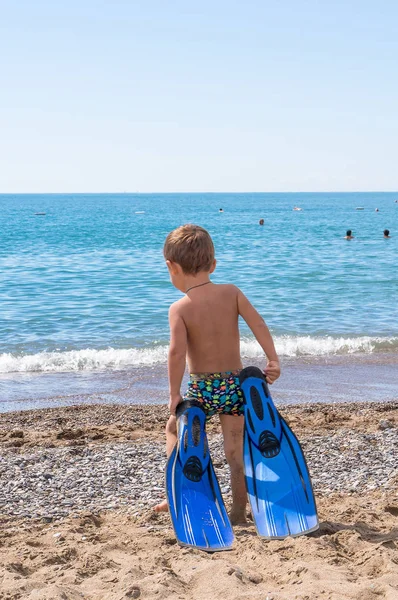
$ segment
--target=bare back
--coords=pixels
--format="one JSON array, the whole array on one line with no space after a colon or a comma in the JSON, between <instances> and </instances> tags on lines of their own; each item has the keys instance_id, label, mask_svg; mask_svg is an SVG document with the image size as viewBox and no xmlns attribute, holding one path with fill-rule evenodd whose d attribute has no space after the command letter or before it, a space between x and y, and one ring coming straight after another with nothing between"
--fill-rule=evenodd
<instances>
[{"instance_id":1,"label":"bare back","mask_svg":"<svg viewBox=\"0 0 398 600\"><path fill-rule=\"evenodd\" d=\"M240 355L240 340L238 322L239 313L238 306L238 289L233 285L212 284L201 288L197 288L178 302L178 311L185 324L187 332L187 357L190 373L221 372L238 369L242 367Z\"/></svg>"}]
</instances>

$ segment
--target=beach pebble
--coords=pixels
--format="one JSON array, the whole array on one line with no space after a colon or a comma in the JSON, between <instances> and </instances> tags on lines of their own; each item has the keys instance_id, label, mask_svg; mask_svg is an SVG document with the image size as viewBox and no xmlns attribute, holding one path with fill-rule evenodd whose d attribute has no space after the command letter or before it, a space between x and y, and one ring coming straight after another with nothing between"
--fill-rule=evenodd
<instances>
[{"instance_id":1,"label":"beach pebble","mask_svg":"<svg viewBox=\"0 0 398 600\"><path fill-rule=\"evenodd\" d=\"M9 437L12 438L23 438L24 436L24 435L23 431L19 430L15 430L15 431L10 432Z\"/></svg>"},{"instance_id":2,"label":"beach pebble","mask_svg":"<svg viewBox=\"0 0 398 600\"><path fill-rule=\"evenodd\" d=\"M394 427L394 424L390 421L385 419L379 421L379 429L382 430L388 429Z\"/></svg>"},{"instance_id":3,"label":"beach pebble","mask_svg":"<svg viewBox=\"0 0 398 600\"><path fill-rule=\"evenodd\" d=\"M135 599L140 598L141 594L141 590L140 590L139 586L132 586L126 593L125 595L127 599L128 598Z\"/></svg>"},{"instance_id":4,"label":"beach pebble","mask_svg":"<svg viewBox=\"0 0 398 600\"><path fill-rule=\"evenodd\" d=\"M0 505L2 514L27 518L40 518L49 524L69 515L80 514L82 510L93 512L117 509L137 517L164 499L164 470L166 462L163 439L156 440L140 439L78 446L62 445L49 448L38 446L8 447L4 443L0 455ZM381 420L377 431L365 433L359 430L344 430L300 436L312 478L315 494L348 493L362 494L369 490L382 489L388 490L398 475L398 449L396 428L390 421ZM215 469L223 495L228 500L230 496L230 472L225 460L221 433L209 433L209 443ZM63 431L83 431L77 427ZM10 431L21 431L14 425ZM384 421L388 423L388 427L383 426Z\"/></svg>"},{"instance_id":5,"label":"beach pebble","mask_svg":"<svg viewBox=\"0 0 398 600\"><path fill-rule=\"evenodd\" d=\"M259 584L263 581L263 577L261 574L255 573L251 573L247 575L247 576L249 580L250 581L255 584Z\"/></svg>"}]
</instances>

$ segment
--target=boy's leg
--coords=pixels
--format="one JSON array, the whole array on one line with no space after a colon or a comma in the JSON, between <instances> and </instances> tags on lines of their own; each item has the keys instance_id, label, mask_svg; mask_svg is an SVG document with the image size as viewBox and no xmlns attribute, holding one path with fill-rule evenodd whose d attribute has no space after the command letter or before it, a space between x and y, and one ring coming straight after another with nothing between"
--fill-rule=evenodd
<instances>
[{"instance_id":1,"label":"boy's leg","mask_svg":"<svg viewBox=\"0 0 398 600\"><path fill-rule=\"evenodd\" d=\"M243 462L243 440L244 416L233 416L224 414L220 414L220 420L223 434L225 455L231 471L232 507L230 513L231 522L234 524L247 522L246 515L247 493L244 475Z\"/></svg>"},{"instance_id":2,"label":"boy's leg","mask_svg":"<svg viewBox=\"0 0 398 600\"><path fill-rule=\"evenodd\" d=\"M166 433L166 453L168 458L171 454L173 449L177 441L177 433L176 416L170 416L166 425L165 431Z\"/></svg>"},{"instance_id":3,"label":"boy's leg","mask_svg":"<svg viewBox=\"0 0 398 600\"><path fill-rule=\"evenodd\" d=\"M170 416L168 421L166 425L166 451L167 457L169 457L177 441L177 435L176 416ZM167 511L168 507L167 500L164 500L153 508L155 512L160 512Z\"/></svg>"}]
</instances>

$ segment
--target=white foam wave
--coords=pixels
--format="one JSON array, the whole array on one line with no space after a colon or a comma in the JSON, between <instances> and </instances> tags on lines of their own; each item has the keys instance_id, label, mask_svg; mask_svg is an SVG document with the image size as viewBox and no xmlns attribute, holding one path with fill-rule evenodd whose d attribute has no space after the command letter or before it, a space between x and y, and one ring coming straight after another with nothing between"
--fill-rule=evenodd
<instances>
[{"instance_id":1,"label":"white foam wave","mask_svg":"<svg viewBox=\"0 0 398 600\"><path fill-rule=\"evenodd\" d=\"M384 352L398 350L398 337L378 337L364 336L351 338L345 337L319 336L320 337L308 336L286 336L275 336L275 344L278 354L282 357L341 355L346 354ZM262 356L262 351L255 340L247 339L241 340L241 354L246 358Z\"/></svg>"},{"instance_id":2,"label":"white foam wave","mask_svg":"<svg viewBox=\"0 0 398 600\"><path fill-rule=\"evenodd\" d=\"M140 349L136 348L124 349L118 349L110 348L103 350L87 349L63 352L43 352L31 355L18 356L6 353L0 355L0 373L21 372L64 372L102 370L111 369L115 370L122 369L132 366L149 366L164 362L166 362L168 346L156 346L156 347Z\"/></svg>"},{"instance_id":3,"label":"white foam wave","mask_svg":"<svg viewBox=\"0 0 398 600\"><path fill-rule=\"evenodd\" d=\"M66 372L125 369L129 367L150 366L167 362L168 345L158 345L154 347L121 349L110 348L101 350L88 349L60 352L44 352L28 355L16 355L9 353L0 354L0 373L25 372ZM278 354L282 357L319 356L342 354L367 353L394 351L398 351L398 337L387 338L366 336L350 338L326 336L322 337L304 336L275 336L275 342ZM263 353L259 345L254 339L244 338L241 342L241 353L244 358L252 358L261 357Z\"/></svg>"}]
</instances>

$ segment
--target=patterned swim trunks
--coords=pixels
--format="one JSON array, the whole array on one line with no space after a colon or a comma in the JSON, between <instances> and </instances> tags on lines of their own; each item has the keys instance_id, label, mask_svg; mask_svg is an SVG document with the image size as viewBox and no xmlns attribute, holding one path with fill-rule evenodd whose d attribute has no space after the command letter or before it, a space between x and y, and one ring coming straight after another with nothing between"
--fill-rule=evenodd
<instances>
[{"instance_id":1,"label":"patterned swim trunks","mask_svg":"<svg viewBox=\"0 0 398 600\"><path fill-rule=\"evenodd\" d=\"M240 416L244 414L243 403L243 394L240 387L239 376L239 371L230 371L221 373L205 373L191 374L184 400L195 400L201 403L206 413L206 419L208 420L215 414L223 414L236 416Z\"/></svg>"}]
</instances>

